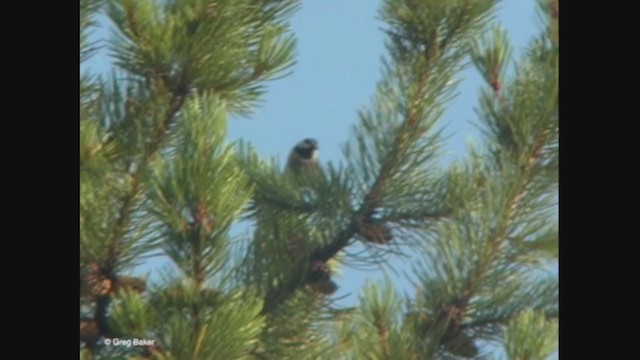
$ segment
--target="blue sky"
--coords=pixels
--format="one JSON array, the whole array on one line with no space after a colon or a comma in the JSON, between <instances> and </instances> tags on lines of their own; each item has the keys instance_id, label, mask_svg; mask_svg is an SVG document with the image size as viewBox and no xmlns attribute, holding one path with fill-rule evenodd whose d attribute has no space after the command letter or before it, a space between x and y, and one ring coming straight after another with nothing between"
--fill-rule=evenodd
<instances>
[{"instance_id":1,"label":"blue sky","mask_svg":"<svg viewBox=\"0 0 640 360\"><path fill-rule=\"evenodd\" d=\"M292 19L292 28L298 40L297 63L291 76L270 83L262 105L250 118L231 118L229 125L230 140L242 138L252 143L264 157L276 156L283 165L291 147L302 138L314 137L319 140L321 161L339 162L342 158L340 147L349 139L351 128L357 120L356 111L368 105L380 77L381 59L384 53L384 38L380 29L383 24L376 19L380 1L366 0L306 0ZM443 165L455 157L465 157L467 139L477 136L477 131L471 124L475 117L473 109L477 105L479 90L483 84L481 78L472 67L460 74L464 79L459 88L459 94L451 103L441 121L450 137L445 147L447 153ZM497 19L508 32L517 58L530 39L539 29L534 0L502 0ZM338 281L340 288L336 296L352 293L341 303L353 305L360 287L366 279L380 279L382 272L342 269L342 276ZM110 66L104 50L85 64L95 73L108 73ZM398 287L410 291L409 282L396 276ZM93 32L95 37L108 37L109 33L104 27ZM145 270L157 267L158 262L144 265Z\"/></svg>"}]
</instances>

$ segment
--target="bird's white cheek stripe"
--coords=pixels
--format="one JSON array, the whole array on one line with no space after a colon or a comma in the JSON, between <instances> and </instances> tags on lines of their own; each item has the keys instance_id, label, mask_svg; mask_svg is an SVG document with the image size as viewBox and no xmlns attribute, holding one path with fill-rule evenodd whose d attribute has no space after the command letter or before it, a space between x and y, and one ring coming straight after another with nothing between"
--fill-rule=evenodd
<instances>
[{"instance_id":1,"label":"bird's white cheek stripe","mask_svg":"<svg viewBox=\"0 0 640 360\"><path fill-rule=\"evenodd\" d=\"M314 150L312 156L313 159L317 159L319 156L319 152L318 150Z\"/></svg>"}]
</instances>

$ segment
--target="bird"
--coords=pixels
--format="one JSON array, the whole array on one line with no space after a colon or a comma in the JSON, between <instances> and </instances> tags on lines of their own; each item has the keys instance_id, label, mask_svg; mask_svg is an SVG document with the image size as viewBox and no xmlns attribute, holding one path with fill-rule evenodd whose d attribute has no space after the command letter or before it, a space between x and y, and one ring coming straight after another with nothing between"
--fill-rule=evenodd
<instances>
[{"instance_id":1,"label":"bird","mask_svg":"<svg viewBox=\"0 0 640 360\"><path fill-rule=\"evenodd\" d=\"M310 175L321 171L318 159L319 153L319 149L317 140L313 138L306 138L296 144L290 152L285 170L285 172L289 172L298 175Z\"/></svg>"},{"instance_id":2,"label":"bird","mask_svg":"<svg viewBox=\"0 0 640 360\"><path fill-rule=\"evenodd\" d=\"M310 183L306 180L319 179L324 179L322 169L319 163L319 150L318 141L313 138L306 138L297 143L290 152L285 170L285 174L291 174L298 184L303 186L307 190L313 191L306 187ZM292 249L298 250L297 255L303 258L307 258L307 268L303 273L305 274L305 280L310 287L320 293L327 295L333 294L337 290L338 286L331 278L331 270L329 266L325 261L313 259L308 259L308 243L304 240L304 235L300 234L295 234L291 239Z\"/></svg>"}]
</instances>

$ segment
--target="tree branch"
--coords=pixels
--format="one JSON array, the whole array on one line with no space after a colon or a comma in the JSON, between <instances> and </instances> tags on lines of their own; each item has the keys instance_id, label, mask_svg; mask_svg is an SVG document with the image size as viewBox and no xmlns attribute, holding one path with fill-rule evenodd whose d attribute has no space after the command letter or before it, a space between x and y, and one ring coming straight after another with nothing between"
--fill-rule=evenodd
<instances>
[{"instance_id":1,"label":"tree branch","mask_svg":"<svg viewBox=\"0 0 640 360\"><path fill-rule=\"evenodd\" d=\"M489 245L483 257L473 276L469 280L469 285L463 297L471 298L481 284L481 279L488 270L495 256L498 252L501 244L507 239L507 231L509 223L514 217L519 206L527 191L527 185L531 182L533 169L535 165L540 159L542 155L542 150L547 139L550 134L550 129L545 129L538 134L533 145L531 153L523 170L523 179L520 185L520 191L513 195L507 205L507 211L506 218L499 222L498 227L494 236L490 241Z\"/></svg>"}]
</instances>

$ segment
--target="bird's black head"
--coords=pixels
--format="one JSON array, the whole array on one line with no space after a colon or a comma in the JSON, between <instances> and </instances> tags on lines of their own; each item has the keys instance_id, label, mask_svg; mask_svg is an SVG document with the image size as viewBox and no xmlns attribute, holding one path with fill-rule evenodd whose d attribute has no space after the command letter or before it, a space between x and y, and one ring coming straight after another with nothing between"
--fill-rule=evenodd
<instances>
[{"instance_id":1,"label":"bird's black head","mask_svg":"<svg viewBox=\"0 0 640 360\"><path fill-rule=\"evenodd\" d=\"M318 150L318 141L312 138L307 138L298 143L295 147L295 150L302 158L309 159L313 157L315 151Z\"/></svg>"}]
</instances>

